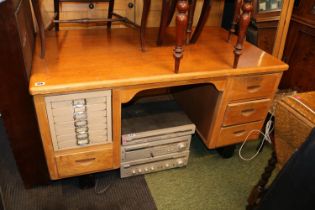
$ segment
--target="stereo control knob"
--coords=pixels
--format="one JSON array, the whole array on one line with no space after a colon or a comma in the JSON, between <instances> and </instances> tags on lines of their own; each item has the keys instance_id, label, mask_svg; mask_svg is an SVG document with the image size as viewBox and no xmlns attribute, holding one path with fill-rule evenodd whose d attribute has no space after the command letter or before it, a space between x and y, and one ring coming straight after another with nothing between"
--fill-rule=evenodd
<instances>
[{"instance_id":1,"label":"stereo control knob","mask_svg":"<svg viewBox=\"0 0 315 210\"><path fill-rule=\"evenodd\" d=\"M144 169L146 173L147 172L150 170L147 168Z\"/></svg>"},{"instance_id":2,"label":"stereo control knob","mask_svg":"<svg viewBox=\"0 0 315 210\"><path fill-rule=\"evenodd\" d=\"M168 162L167 164L166 162L165 167L168 168L169 166Z\"/></svg>"},{"instance_id":3,"label":"stereo control knob","mask_svg":"<svg viewBox=\"0 0 315 210\"><path fill-rule=\"evenodd\" d=\"M186 148L186 144L185 143L182 143L178 144L178 149L181 150L182 150Z\"/></svg>"},{"instance_id":4,"label":"stereo control knob","mask_svg":"<svg viewBox=\"0 0 315 210\"><path fill-rule=\"evenodd\" d=\"M153 171L155 170L153 169L155 169L152 165L150 169Z\"/></svg>"},{"instance_id":5,"label":"stereo control knob","mask_svg":"<svg viewBox=\"0 0 315 210\"><path fill-rule=\"evenodd\" d=\"M134 170L132 170L132 174L136 174L136 171Z\"/></svg>"},{"instance_id":6,"label":"stereo control knob","mask_svg":"<svg viewBox=\"0 0 315 210\"><path fill-rule=\"evenodd\" d=\"M141 173L142 171L142 169L138 169L138 172Z\"/></svg>"}]
</instances>

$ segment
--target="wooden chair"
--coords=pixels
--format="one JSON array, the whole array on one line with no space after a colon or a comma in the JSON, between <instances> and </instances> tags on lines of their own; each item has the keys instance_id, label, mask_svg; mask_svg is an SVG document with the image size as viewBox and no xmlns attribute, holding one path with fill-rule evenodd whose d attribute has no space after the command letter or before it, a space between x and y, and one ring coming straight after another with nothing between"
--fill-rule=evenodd
<instances>
[{"instance_id":1,"label":"wooden chair","mask_svg":"<svg viewBox=\"0 0 315 210\"><path fill-rule=\"evenodd\" d=\"M252 0L233 0L235 1L234 6L234 15L230 30L229 29L228 39L226 40L230 41L231 35L237 31L235 29L237 24L239 24L238 36L236 45L234 47L234 57L233 68L237 68L239 60L239 58L242 52L243 46L244 41L246 36L246 32L250 22L251 18L251 14L253 9Z\"/></svg>"},{"instance_id":2,"label":"wooden chair","mask_svg":"<svg viewBox=\"0 0 315 210\"><path fill-rule=\"evenodd\" d=\"M209 15L210 9L211 11L211 0L204 0L203 6L202 9L201 14L196 27L194 31L194 33L192 33L192 27L194 14L196 6L196 0L189 0L188 21L186 32L186 44L192 43L196 43L200 35ZM157 40L157 45L162 45L164 40L166 29L169 25L174 15L176 9L176 5L178 1L179 0L163 0L162 3L162 7L161 18L158 37Z\"/></svg>"},{"instance_id":3,"label":"wooden chair","mask_svg":"<svg viewBox=\"0 0 315 210\"><path fill-rule=\"evenodd\" d=\"M124 17L118 14L113 12L114 8L114 4L115 0L54 0L54 13L55 11L54 22L55 30L59 32L59 24L62 23L90 23L103 22L107 22L107 28L109 29L111 28L112 22L118 22L118 21L122 22L139 30L140 32L140 38L141 48L143 52L145 49L145 29L150 6L151 2L151 0L143 0L143 9L140 26L130 20L126 17ZM108 2L109 4L108 10L108 14L106 19L102 18L94 19L89 18L64 20L60 20L60 4L65 2L71 2L90 3L88 8L93 9L94 7L93 2Z\"/></svg>"}]
</instances>

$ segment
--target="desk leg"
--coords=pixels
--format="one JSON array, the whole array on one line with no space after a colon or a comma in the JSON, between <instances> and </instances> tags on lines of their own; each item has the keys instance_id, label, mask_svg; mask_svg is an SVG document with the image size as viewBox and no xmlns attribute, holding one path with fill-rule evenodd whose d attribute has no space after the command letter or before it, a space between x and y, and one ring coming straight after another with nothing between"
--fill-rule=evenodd
<instances>
[{"instance_id":1,"label":"desk leg","mask_svg":"<svg viewBox=\"0 0 315 210\"><path fill-rule=\"evenodd\" d=\"M190 43L196 43L202 31L204 26L207 21L211 8L211 0L204 0L203 6L202 9L201 14L196 27L192 37L190 41Z\"/></svg>"},{"instance_id":2,"label":"desk leg","mask_svg":"<svg viewBox=\"0 0 315 210\"><path fill-rule=\"evenodd\" d=\"M189 0L189 4L188 19L187 31L185 32L187 33L186 38L186 44L189 44L192 32L193 19L196 6L196 0Z\"/></svg>"},{"instance_id":3,"label":"desk leg","mask_svg":"<svg viewBox=\"0 0 315 210\"><path fill-rule=\"evenodd\" d=\"M242 0L235 0L234 4L235 10L234 8L234 13L233 22L232 20L230 31L229 29L228 41L229 43L232 34L235 33L235 28L237 23L239 22L240 18L240 12L242 4Z\"/></svg>"},{"instance_id":4,"label":"desk leg","mask_svg":"<svg viewBox=\"0 0 315 210\"><path fill-rule=\"evenodd\" d=\"M143 0L143 10L141 20L140 32L140 36L141 50L144 51L145 51L145 32L147 21L149 10L151 2L151 0Z\"/></svg>"},{"instance_id":5,"label":"desk leg","mask_svg":"<svg viewBox=\"0 0 315 210\"><path fill-rule=\"evenodd\" d=\"M39 30L39 34L41 43L41 58L44 58L45 56L45 30L44 26L40 9L39 0L32 0L33 10L34 10L35 18L36 18Z\"/></svg>"},{"instance_id":6,"label":"desk leg","mask_svg":"<svg viewBox=\"0 0 315 210\"><path fill-rule=\"evenodd\" d=\"M183 56L183 47L185 36L186 33L185 33L187 26L188 17L187 16L188 4L187 0L178 0L177 5L178 15L177 13L176 20L176 44L175 48L173 52L173 55L175 59L175 73L178 73L180 64L180 61Z\"/></svg>"},{"instance_id":7,"label":"desk leg","mask_svg":"<svg viewBox=\"0 0 315 210\"><path fill-rule=\"evenodd\" d=\"M240 56L243 48L243 45L246 34L247 29L250 22L252 9L253 9L252 2L252 0L244 0L244 2L242 6L242 10L243 12L241 16L240 17L240 28L238 37L236 45L234 47L234 59L233 68L237 68Z\"/></svg>"}]
</instances>

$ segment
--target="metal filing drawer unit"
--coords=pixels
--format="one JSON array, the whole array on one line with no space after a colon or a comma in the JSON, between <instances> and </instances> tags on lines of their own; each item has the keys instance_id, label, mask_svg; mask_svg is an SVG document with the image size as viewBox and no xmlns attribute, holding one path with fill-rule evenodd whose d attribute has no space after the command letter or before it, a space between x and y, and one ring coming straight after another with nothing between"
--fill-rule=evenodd
<instances>
[{"instance_id":1,"label":"metal filing drawer unit","mask_svg":"<svg viewBox=\"0 0 315 210\"><path fill-rule=\"evenodd\" d=\"M50 129L53 146L55 151L93 145L112 143L111 108L111 90L106 91L101 91L78 93L45 97L46 107Z\"/></svg>"}]
</instances>

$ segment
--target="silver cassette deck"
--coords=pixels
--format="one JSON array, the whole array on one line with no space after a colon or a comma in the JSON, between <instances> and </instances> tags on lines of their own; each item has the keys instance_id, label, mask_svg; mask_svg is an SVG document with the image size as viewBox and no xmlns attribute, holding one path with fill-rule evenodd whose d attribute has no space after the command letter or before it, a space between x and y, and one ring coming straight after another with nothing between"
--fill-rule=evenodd
<instances>
[{"instance_id":1,"label":"silver cassette deck","mask_svg":"<svg viewBox=\"0 0 315 210\"><path fill-rule=\"evenodd\" d=\"M154 157L168 154L181 152L189 149L191 139L191 135L187 135L185 136L179 137L152 142L133 145L122 146L121 149L121 161L123 162L127 162L142 159L148 158L152 158Z\"/></svg>"},{"instance_id":2,"label":"silver cassette deck","mask_svg":"<svg viewBox=\"0 0 315 210\"><path fill-rule=\"evenodd\" d=\"M121 164L120 173L120 174L122 178L132 176L149 173L160 171L168 169L181 167L186 166L188 162L189 153L188 149L187 151L165 155L160 156L148 159L142 159L140 160L123 163Z\"/></svg>"}]
</instances>

